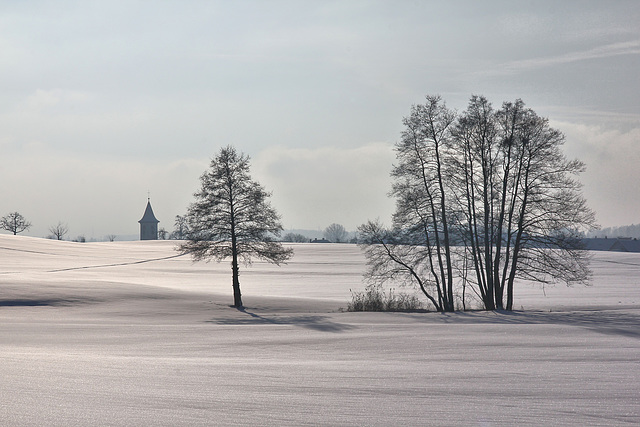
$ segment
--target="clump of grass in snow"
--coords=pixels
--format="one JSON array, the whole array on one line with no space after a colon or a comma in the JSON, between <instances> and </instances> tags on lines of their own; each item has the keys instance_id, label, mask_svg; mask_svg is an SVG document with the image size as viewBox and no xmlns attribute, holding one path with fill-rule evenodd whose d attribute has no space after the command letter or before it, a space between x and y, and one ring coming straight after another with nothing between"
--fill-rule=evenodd
<instances>
[{"instance_id":1,"label":"clump of grass in snow","mask_svg":"<svg viewBox=\"0 0 640 427\"><path fill-rule=\"evenodd\" d=\"M348 303L347 310L352 312L359 311L413 311L423 309L423 303L414 295L409 295L405 293L395 293L392 288L388 293L379 285L368 285L363 292L355 292L351 291L352 296L352 300Z\"/></svg>"}]
</instances>

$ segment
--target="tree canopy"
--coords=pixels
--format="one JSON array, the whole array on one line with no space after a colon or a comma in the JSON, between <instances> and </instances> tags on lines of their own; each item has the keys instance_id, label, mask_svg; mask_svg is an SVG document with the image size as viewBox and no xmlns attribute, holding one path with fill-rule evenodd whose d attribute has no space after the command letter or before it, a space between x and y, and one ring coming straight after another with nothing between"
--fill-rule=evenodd
<instances>
[{"instance_id":1,"label":"tree canopy","mask_svg":"<svg viewBox=\"0 0 640 427\"><path fill-rule=\"evenodd\" d=\"M219 261L231 258L232 270L232 284L234 295L234 306L239 308L243 306L240 289L239 276L239 262L250 265L252 258L262 259L278 265L287 261L293 254L292 250L285 248L276 239L283 230L279 216L268 200L270 194L258 183L252 180L249 172L250 166L248 156L237 152L234 147L228 146L221 149L217 156L212 159L209 169L201 177L201 188L195 195L195 201L190 205L186 216L188 225L183 229L187 240L178 248L184 253L189 253L195 261L212 259Z\"/></svg>"},{"instance_id":2,"label":"tree canopy","mask_svg":"<svg viewBox=\"0 0 640 427\"><path fill-rule=\"evenodd\" d=\"M335 243L342 243L346 241L348 237L348 233L342 224L332 223L324 230L324 237L329 241Z\"/></svg>"},{"instance_id":3,"label":"tree canopy","mask_svg":"<svg viewBox=\"0 0 640 427\"><path fill-rule=\"evenodd\" d=\"M18 212L12 212L1 218L0 219L0 228L10 232L14 235L16 235L31 228L31 223L25 219L23 215Z\"/></svg>"},{"instance_id":4,"label":"tree canopy","mask_svg":"<svg viewBox=\"0 0 640 427\"><path fill-rule=\"evenodd\" d=\"M368 260L368 277L374 281L399 280L416 284L438 311L452 311L476 297L486 309L513 309L514 285L517 279L546 283L561 281L568 283L586 283L589 277L588 258L581 244L582 232L594 226L594 215L587 205L576 177L585 167L580 161L567 159L560 149L565 139L561 132L550 127L547 119L540 117L520 100L504 103L498 111L483 96L473 96L464 112L457 114L448 108L439 96L427 96L425 104L412 106L410 115L404 119L405 130L395 146L397 161L392 172L393 185L391 194L397 201L392 227L388 229L377 222L368 222L359 229Z\"/></svg>"}]
</instances>

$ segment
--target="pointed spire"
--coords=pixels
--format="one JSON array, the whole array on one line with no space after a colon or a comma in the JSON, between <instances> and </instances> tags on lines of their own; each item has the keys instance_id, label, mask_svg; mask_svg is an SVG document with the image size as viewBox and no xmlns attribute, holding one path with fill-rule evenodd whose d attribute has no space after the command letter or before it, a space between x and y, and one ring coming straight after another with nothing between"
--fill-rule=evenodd
<instances>
[{"instance_id":1,"label":"pointed spire","mask_svg":"<svg viewBox=\"0 0 640 427\"><path fill-rule=\"evenodd\" d=\"M156 223L160 222L156 218L153 212L150 202L148 198L148 202L143 216L139 223Z\"/></svg>"},{"instance_id":2,"label":"pointed spire","mask_svg":"<svg viewBox=\"0 0 640 427\"><path fill-rule=\"evenodd\" d=\"M148 197L147 205L142 219L138 221L140 225L140 240L158 240L158 226L159 220L155 216L152 208L150 202L150 197Z\"/></svg>"}]
</instances>

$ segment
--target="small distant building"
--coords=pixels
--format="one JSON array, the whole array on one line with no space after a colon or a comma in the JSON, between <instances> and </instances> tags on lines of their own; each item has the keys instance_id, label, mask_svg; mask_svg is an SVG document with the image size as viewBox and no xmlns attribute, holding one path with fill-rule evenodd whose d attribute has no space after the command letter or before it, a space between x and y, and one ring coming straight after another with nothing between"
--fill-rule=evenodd
<instances>
[{"instance_id":1,"label":"small distant building","mask_svg":"<svg viewBox=\"0 0 640 427\"><path fill-rule=\"evenodd\" d=\"M320 239L316 238L314 239L310 239L309 242L312 243L330 243L330 241L325 239L325 238Z\"/></svg>"},{"instance_id":2,"label":"small distant building","mask_svg":"<svg viewBox=\"0 0 640 427\"><path fill-rule=\"evenodd\" d=\"M158 226L159 220L157 220L154 214L150 203L150 199L149 199L142 219L138 221L140 225L140 240L158 240Z\"/></svg>"}]
</instances>

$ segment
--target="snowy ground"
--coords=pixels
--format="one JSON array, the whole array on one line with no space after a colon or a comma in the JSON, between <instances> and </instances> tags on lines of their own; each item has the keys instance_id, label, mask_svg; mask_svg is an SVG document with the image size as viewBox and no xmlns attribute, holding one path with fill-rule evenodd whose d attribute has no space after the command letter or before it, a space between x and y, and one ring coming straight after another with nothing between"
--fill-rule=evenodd
<instances>
[{"instance_id":1,"label":"snowy ground","mask_svg":"<svg viewBox=\"0 0 640 427\"><path fill-rule=\"evenodd\" d=\"M228 263L192 264L188 257L176 256L173 242L135 242L75 243L2 235L0 244L0 425L14 426L161 425L478 425L640 425L640 254L594 253L594 286L587 288L521 286L517 291L515 313L342 313L352 290L361 290L364 258L355 245L293 244L296 254L291 263L280 268L258 262L242 271L241 282L246 311L233 310Z\"/></svg>"}]
</instances>

